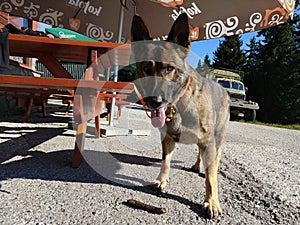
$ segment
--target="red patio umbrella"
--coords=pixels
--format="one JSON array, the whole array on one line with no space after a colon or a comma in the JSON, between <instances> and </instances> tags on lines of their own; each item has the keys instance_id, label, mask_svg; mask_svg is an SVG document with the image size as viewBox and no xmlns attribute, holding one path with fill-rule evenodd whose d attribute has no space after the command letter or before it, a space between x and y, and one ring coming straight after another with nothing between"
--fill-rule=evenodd
<instances>
[{"instance_id":1,"label":"red patio umbrella","mask_svg":"<svg viewBox=\"0 0 300 225\"><path fill-rule=\"evenodd\" d=\"M122 41L126 41L130 39L130 26L132 17L136 13L140 15L148 26L151 27L152 36L164 39L173 22L181 12L186 12L189 16L191 25L193 30L192 35L193 40L202 40L249 32L284 23L288 18L293 16L295 4L295 0L225 0L196 1L194 0L115 0L77 0L55 1L25 0L20 1L6 0L0 1L0 10L7 12L13 15L19 16L46 23L56 26L64 27L81 33L97 40L113 42L118 41L118 33L122 34Z\"/></svg>"}]
</instances>

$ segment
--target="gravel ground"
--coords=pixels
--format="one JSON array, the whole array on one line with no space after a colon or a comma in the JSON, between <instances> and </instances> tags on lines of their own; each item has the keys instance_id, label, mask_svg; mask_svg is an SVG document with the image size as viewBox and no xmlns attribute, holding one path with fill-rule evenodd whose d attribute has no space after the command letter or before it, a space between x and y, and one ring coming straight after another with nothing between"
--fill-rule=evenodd
<instances>
[{"instance_id":1,"label":"gravel ground","mask_svg":"<svg viewBox=\"0 0 300 225\"><path fill-rule=\"evenodd\" d=\"M173 160L170 181L164 193L159 196L150 184L156 177L159 171L161 154L158 131L151 127L148 119L143 111L134 107L124 108L120 122L116 121L113 129L129 128L135 131L141 129L150 131L149 136L119 136L95 139L92 133L87 134L84 156L86 161L77 169L70 168L75 137L73 130L68 128L68 117L64 117L62 106L50 105L49 110L51 114L47 119L41 118L41 112L34 112L28 124L19 123L21 117L17 115L0 119L0 224L299 224L300 200L299 191L300 185L299 131L289 130L234 122L230 122L226 141L224 145L219 176L220 199L223 215L219 218L211 220L206 218L200 209L205 193L203 174L190 173L184 169L193 164L197 154L196 145L177 145ZM132 198L167 209L167 214L158 215L130 207L125 202ZM106 127L104 119L102 127ZM93 131L91 123L89 130Z\"/></svg>"}]
</instances>

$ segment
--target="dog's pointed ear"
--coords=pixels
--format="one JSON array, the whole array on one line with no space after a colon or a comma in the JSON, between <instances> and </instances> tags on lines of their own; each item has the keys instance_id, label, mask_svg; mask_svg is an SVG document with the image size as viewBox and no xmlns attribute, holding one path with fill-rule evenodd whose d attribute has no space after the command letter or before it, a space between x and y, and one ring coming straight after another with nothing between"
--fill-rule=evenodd
<instances>
[{"instance_id":1,"label":"dog's pointed ear","mask_svg":"<svg viewBox=\"0 0 300 225\"><path fill-rule=\"evenodd\" d=\"M132 22L131 33L131 38L134 43L134 41L151 40L151 36L149 31L147 27L141 17L137 15L134 15Z\"/></svg>"},{"instance_id":2,"label":"dog's pointed ear","mask_svg":"<svg viewBox=\"0 0 300 225\"><path fill-rule=\"evenodd\" d=\"M190 47L190 29L189 24L188 17L186 13L181 13L174 23L168 36L167 41L175 43L189 49Z\"/></svg>"}]
</instances>

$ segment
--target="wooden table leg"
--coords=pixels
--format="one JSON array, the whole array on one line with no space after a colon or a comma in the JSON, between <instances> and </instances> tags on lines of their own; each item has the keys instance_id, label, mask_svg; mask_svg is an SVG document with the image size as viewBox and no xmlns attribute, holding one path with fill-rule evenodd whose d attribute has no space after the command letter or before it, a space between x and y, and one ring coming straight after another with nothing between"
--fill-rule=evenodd
<instances>
[{"instance_id":1,"label":"wooden table leg","mask_svg":"<svg viewBox=\"0 0 300 225\"><path fill-rule=\"evenodd\" d=\"M96 115L98 116L95 116L95 129L96 131L95 130L96 138L100 138L100 115Z\"/></svg>"},{"instance_id":2,"label":"wooden table leg","mask_svg":"<svg viewBox=\"0 0 300 225\"><path fill-rule=\"evenodd\" d=\"M46 100L42 100L42 109L43 117L46 118L47 116L47 98Z\"/></svg>"},{"instance_id":3,"label":"wooden table leg","mask_svg":"<svg viewBox=\"0 0 300 225\"><path fill-rule=\"evenodd\" d=\"M34 98L35 97L31 96L28 98L28 102L26 104L25 110L25 114L24 114L22 122L25 123L27 123L32 109Z\"/></svg>"},{"instance_id":4,"label":"wooden table leg","mask_svg":"<svg viewBox=\"0 0 300 225\"><path fill-rule=\"evenodd\" d=\"M76 138L74 152L73 156L72 165L73 168L77 168L79 167L81 163L83 158L82 153L82 152L84 149L85 137L87 126L87 122L83 122L79 124L78 123L76 134Z\"/></svg>"}]
</instances>

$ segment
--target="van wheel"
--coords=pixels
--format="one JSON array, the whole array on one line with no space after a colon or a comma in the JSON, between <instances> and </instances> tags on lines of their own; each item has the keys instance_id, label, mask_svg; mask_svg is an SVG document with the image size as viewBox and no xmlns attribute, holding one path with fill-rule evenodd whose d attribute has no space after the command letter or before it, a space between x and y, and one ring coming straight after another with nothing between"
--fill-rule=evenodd
<instances>
[{"instance_id":1,"label":"van wheel","mask_svg":"<svg viewBox=\"0 0 300 225\"><path fill-rule=\"evenodd\" d=\"M252 109L250 109L246 111L245 114L245 121L254 121L256 118L256 110Z\"/></svg>"}]
</instances>

